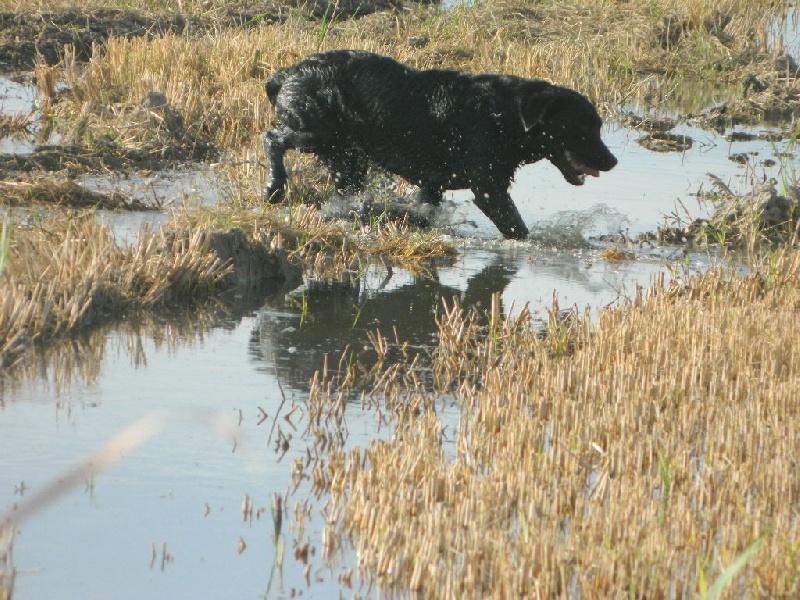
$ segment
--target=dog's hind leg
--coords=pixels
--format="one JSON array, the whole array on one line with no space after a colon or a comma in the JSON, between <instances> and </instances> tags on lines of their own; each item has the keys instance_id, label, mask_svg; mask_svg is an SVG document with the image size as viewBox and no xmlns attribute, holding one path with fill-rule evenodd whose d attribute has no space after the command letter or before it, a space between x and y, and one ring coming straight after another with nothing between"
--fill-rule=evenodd
<instances>
[{"instance_id":1,"label":"dog's hind leg","mask_svg":"<svg viewBox=\"0 0 800 600\"><path fill-rule=\"evenodd\" d=\"M273 203L279 203L283 201L288 178L283 158L286 151L292 149L320 154L316 148L328 146L327 137L316 132L306 131L296 131L279 127L266 132L263 137L265 152L269 163L270 173L262 196L263 200Z\"/></svg>"},{"instance_id":2,"label":"dog's hind leg","mask_svg":"<svg viewBox=\"0 0 800 600\"><path fill-rule=\"evenodd\" d=\"M269 165L270 171L266 185L262 195L264 201L272 203L280 203L284 198L287 175L283 159L285 151L294 146L290 143L294 132L274 129L263 134L263 140L265 151Z\"/></svg>"},{"instance_id":3,"label":"dog's hind leg","mask_svg":"<svg viewBox=\"0 0 800 600\"><path fill-rule=\"evenodd\" d=\"M474 196L474 202L483 213L490 219L505 238L522 240L528 236L529 231L517 209L507 192L502 193L473 190Z\"/></svg>"}]
</instances>

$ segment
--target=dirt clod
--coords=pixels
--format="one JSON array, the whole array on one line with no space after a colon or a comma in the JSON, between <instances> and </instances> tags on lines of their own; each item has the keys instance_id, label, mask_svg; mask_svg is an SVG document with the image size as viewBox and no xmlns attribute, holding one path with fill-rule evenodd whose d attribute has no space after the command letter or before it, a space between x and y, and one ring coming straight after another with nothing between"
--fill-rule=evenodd
<instances>
[{"instance_id":1,"label":"dirt clod","mask_svg":"<svg viewBox=\"0 0 800 600\"><path fill-rule=\"evenodd\" d=\"M224 231L213 231L208 234L208 247L224 262L231 261L232 269L226 277L226 282L232 286L250 285L270 280L297 282L301 275L301 270L290 262L282 249L271 250L262 243L248 237L241 229L234 228Z\"/></svg>"}]
</instances>

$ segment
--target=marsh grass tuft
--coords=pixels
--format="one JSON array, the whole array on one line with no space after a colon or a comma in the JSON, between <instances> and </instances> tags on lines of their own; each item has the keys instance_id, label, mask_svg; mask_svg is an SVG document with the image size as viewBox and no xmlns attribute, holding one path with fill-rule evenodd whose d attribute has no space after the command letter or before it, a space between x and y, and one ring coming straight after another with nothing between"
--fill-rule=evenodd
<instances>
[{"instance_id":1,"label":"marsh grass tuft","mask_svg":"<svg viewBox=\"0 0 800 600\"><path fill-rule=\"evenodd\" d=\"M222 227L238 227L268 247L281 247L290 257L305 265L308 271L318 277L336 277L347 271L362 272L365 261L379 261L385 264L395 264L413 272L425 271L428 261L456 256L455 246L435 231L418 231L405 221L397 222L391 221L373 231L366 232L346 221L331 221L323 217L314 205L295 204L263 207L259 209L232 210L228 207L175 212L167 227L180 230L211 229Z\"/></svg>"},{"instance_id":2,"label":"marsh grass tuft","mask_svg":"<svg viewBox=\"0 0 800 600\"><path fill-rule=\"evenodd\" d=\"M4 114L0 115L0 135L6 136L12 138L25 138L29 137L33 122L31 113L18 113L12 115Z\"/></svg>"},{"instance_id":3,"label":"marsh grass tuft","mask_svg":"<svg viewBox=\"0 0 800 600\"><path fill-rule=\"evenodd\" d=\"M197 232L188 238L170 238L163 233L145 234L131 247L118 247L107 228L97 223L92 216L74 214L64 219L45 219L39 224L12 222L4 270L0 275L5 292L0 299L0 369L11 365L31 343L86 328L128 310L194 302L210 296L227 271L227 266L204 250L204 232Z\"/></svg>"}]
</instances>

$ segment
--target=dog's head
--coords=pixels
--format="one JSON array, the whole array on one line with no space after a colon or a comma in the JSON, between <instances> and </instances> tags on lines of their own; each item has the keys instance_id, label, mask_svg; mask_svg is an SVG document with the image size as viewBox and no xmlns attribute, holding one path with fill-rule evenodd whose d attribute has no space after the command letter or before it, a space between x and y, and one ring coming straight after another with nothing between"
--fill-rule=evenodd
<instances>
[{"instance_id":1,"label":"dog's head","mask_svg":"<svg viewBox=\"0 0 800 600\"><path fill-rule=\"evenodd\" d=\"M595 107L586 97L568 88L549 86L546 90L520 98L520 116L530 144L542 158L546 158L560 170L566 181L573 185L583 185L587 176L599 177L601 171L609 171L617 164L617 160L602 141L601 136L602 121Z\"/></svg>"}]
</instances>

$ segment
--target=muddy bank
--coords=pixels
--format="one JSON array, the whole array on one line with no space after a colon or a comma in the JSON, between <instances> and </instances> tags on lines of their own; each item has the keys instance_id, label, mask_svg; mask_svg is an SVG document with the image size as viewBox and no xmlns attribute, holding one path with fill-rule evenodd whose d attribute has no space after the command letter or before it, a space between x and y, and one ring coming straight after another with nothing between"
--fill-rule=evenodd
<instances>
[{"instance_id":1,"label":"muddy bank","mask_svg":"<svg viewBox=\"0 0 800 600\"><path fill-rule=\"evenodd\" d=\"M91 216L69 214L68 218L16 224L5 241L3 252L8 259L0 269L0 279L6 292L0 299L0 372L16 362L32 344L56 339L143 311L158 311L202 304L215 299L237 287L253 289L284 281L290 288L301 283L301 269L291 263L281 248L270 248L246 235L241 229L178 231L165 231L141 236L132 247L118 246L108 231Z\"/></svg>"},{"instance_id":2,"label":"muddy bank","mask_svg":"<svg viewBox=\"0 0 800 600\"><path fill-rule=\"evenodd\" d=\"M40 179L35 181L0 181L0 196L6 206L15 207L29 207L33 205L42 205L53 207L141 211L156 210L156 208L137 199L118 192L104 193L93 191L69 179L53 179L45 182Z\"/></svg>"},{"instance_id":3,"label":"muddy bank","mask_svg":"<svg viewBox=\"0 0 800 600\"><path fill-rule=\"evenodd\" d=\"M629 237L623 233L590 237L590 242L602 244L613 244L612 248L603 251L604 258L631 260L636 258L635 254L619 247L638 248L657 246L671 246L690 251L714 246L724 251L749 251L785 244L796 245L800 234L800 186L790 185L780 193L775 181L758 184L747 194L737 194L718 178L712 177L712 190L701 193L701 200L711 206L708 218L687 219L675 225L667 225Z\"/></svg>"},{"instance_id":4,"label":"muddy bank","mask_svg":"<svg viewBox=\"0 0 800 600\"><path fill-rule=\"evenodd\" d=\"M4 153L0 155L0 178L6 179L18 173L45 172L61 172L65 175L73 177L83 173L96 173L112 171L130 172L140 170L162 170L174 167L187 161L198 158L197 154L190 149L178 147L155 149L151 152L146 149L115 147L99 147L89 148L84 146L42 145L35 148L33 152L25 154ZM203 151L199 156L208 157L207 152Z\"/></svg>"}]
</instances>

